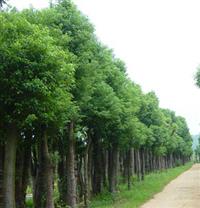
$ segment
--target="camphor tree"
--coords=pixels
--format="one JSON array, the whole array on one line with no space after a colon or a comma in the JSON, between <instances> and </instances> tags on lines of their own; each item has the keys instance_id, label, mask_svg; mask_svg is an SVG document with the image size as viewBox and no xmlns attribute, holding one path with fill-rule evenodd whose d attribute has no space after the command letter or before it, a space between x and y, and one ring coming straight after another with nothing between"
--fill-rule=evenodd
<instances>
[{"instance_id":1,"label":"camphor tree","mask_svg":"<svg viewBox=\"0 0 200 208\"><path fill-rule=\"evenodd\" d=\"M20 138L23 127L27 124L36 123L40 130L41 135L39 139L41 150L44 164L49 162L48 148L47 133L49 125L56 120L59 112L65 113L69 103L70 97L67 93L67 89L71 82L73 71L73 67L70 61L70 55L57 45L57 40L52 37L48 29L37 25L30 24L27 20L17 13L3 14L0 17L1 18L0 59L1 60L0 73L1 78L0 81L1 89L0 104L1 108L0 111L4 133L5 142L4 169L4 207L15 207L15 168L16 148ZM53 185L44 182L46 189L42 194L46 195L45 199L46 207L53 207L51 196L47 197L47 191L52 189L46 184ZM49 174L47 168L43 174ZM48 177L43 177L43 180L48 180ZM48 164L44 167L49 168Z\"/></svg>"},{"instance_id":2,"label":"camphor tree","mask_svg":"<svg viewBox=\"0 0 200 208\"><path fill-rule=\"evenodd\" d=\"M198 138L198 144L195 149L194 152L195 156L194 154L195 158L195 161L199 163L200 161L200 138Z\"/></svg>"},{"instance_id":3,"label":"camphor tree","mask_svg":"<svg viewBox=\"0 0 200 208\"><path fill-rule=\"evenodd\" d=\"M200 145L198 145L195 150L195 158L197 162L200 162ZM199 88L200 86L200 68L199 66L196 73L195 82L196 80L196 84ZM199 140L200 142L200 139Z\"/></svg>"}]
</instances>

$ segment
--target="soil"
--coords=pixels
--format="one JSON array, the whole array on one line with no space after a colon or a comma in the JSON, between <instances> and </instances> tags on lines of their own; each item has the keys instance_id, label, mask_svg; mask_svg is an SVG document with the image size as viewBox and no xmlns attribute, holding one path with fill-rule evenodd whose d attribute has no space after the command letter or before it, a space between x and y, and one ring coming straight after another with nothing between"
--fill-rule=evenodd
<instances>
[{"instance_id":1,"label":"soil","mask_svg":"<svg viewBox=\"0 0 200 208\"><path fill-rule=\"evenodd\" d=\"M168 184L163 190L163 191L157 194L149 201L139 208L199 208L200 206L200 164L196 164L192 166L192 168L182 174Z\"/></svg>"}]
</instances>

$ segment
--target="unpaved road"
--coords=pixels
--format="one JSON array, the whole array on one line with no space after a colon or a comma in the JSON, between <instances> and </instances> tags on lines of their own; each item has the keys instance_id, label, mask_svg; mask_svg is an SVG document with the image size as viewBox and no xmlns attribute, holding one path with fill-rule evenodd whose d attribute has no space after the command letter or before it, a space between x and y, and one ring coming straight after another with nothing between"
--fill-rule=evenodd
<instances>
[{"instance_id":1,"label":"unpaved road","mask_svg":"<svg viewBox=\"0 0 200 208\"><path fill-rule=\"evenodd\" d=\"M194 164L193 167L179 176L174 180L169 183L163 190L163 191L155 195L151 200L144 204L141 208L200 208L200 164Z\"/></svg>"}]
</instances>

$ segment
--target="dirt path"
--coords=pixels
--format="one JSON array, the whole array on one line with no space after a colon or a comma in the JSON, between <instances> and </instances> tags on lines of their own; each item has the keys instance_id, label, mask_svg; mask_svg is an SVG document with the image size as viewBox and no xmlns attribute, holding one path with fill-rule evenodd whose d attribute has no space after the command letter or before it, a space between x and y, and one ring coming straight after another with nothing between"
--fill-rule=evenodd
<instances>
[{"instance_id":1,"label":"dirt path","mask_svg":"<svg viewBox=\"0 0 200 208\"><path fill-rule=\"evenodd\" d=\"M155 195L153 199L144 204L141 208L199 208L200 206L200 164L194 164L193 167L172 181L165 187L163 191Z\"/></svg>"}]
</instances>

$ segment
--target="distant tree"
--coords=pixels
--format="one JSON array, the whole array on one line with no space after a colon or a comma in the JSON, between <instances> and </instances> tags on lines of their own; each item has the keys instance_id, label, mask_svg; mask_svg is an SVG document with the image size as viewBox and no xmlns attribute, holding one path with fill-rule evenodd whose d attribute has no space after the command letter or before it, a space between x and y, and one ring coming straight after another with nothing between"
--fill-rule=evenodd
<instances>
[{"instance_id":1,"label":"distant tree","mask_svg":"<svg viewBox=\"0 0 200 208\"><path fill-rule=\"evenodd\" d=\"M195 149L194 151L195 155L195 160L196 162L200 162L200 136L198 139L198 144Z\"/></svg>"}]
</instances>

